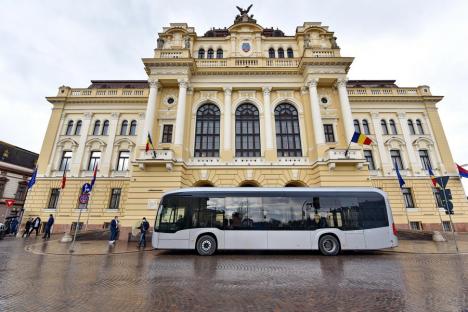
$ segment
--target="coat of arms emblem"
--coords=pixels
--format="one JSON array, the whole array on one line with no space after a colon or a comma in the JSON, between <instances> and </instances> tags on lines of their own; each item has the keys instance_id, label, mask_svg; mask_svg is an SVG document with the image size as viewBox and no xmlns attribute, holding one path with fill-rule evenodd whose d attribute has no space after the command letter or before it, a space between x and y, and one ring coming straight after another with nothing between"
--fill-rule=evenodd
<instances>
[{"instance_id":1,"label":"coat of arms emblem","mask_svg":"<svg viewBox=\"0 0 468 312\"><path fill-rule=\"evenodd\" d=\"M249 52L251 48L250 43L248 42L244 42L241 47L244 52Z\"/></svg>"}]
</instances>

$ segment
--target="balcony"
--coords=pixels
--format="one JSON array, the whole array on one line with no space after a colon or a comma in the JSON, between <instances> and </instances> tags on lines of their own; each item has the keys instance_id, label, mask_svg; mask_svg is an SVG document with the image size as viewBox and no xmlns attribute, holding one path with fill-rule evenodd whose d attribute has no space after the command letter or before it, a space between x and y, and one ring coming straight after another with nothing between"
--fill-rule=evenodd
<instances>
[{"instance_id":1,"label":"balcony","mask_svg":"<svg viewBox=\"0 0 468 312\"><path fill-rule=\"evenodd\" d=\"M72 88L70 95L72 97L143 97L143 98L148 96L149 89L99 89L77 88Z\"/></svg>"},{"instance_id":2,"label":"balcony","mask_svg":"<svg viewBox=\"0 0 468 312\"><path fill-rule=\"evenodd\" d=\"M251 67L262 68L260 67L289 68L294 68L299 66L299 59L293 58L276 59L272 59L260 57L257 58L253 57L248 58L237 58L215 59L196 59L195 61L198 68L229 67L240 68Z\"/></svg>"},{"instance_id":3,"label":"balcony","mask_svg":"<svg viewBox=\"0 0 468 312\"><path fill-rule=\"evenodd\" d=\"M348 95L351 96L417 96L426 95L428 94L423 94L416 88L348 88Z\"/></svg>"},{"instance_id":4,"label":"balcony","mask_svg":"<svg viewBox=\"0 0 468 312\"><path fill-rule=\"evenodd\" d=\"M346 155L346 149L330 149L325 152L324 156L323 161L327 163L330 170L335 169L336 165L341 163L342 164L356 164L357 169L361 170L366 162L360 149L358 150L350 149Z\"/></svg>"},{"instance_id":5,"label":"balcony","mask_svg":"<svg viewBox=\"0 0 468 312\"><path fill-rule=\"evenodd\" d=\"M145 166L160 165L165 165L167 170L170 171L172 170L174 162L176 162L174 151L169 149L158 149L153 152L151 151L146 154L143 150L141 157L137 158L135 161L139 166L141 170L145 170Z\"/></svg>"}]
</instances>

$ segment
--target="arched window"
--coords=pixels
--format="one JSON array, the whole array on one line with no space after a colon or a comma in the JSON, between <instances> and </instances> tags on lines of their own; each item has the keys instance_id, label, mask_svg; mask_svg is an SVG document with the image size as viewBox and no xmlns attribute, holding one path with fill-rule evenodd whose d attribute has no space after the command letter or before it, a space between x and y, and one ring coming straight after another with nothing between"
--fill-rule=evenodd
<instances>
[{"instance_id":1,"label":"arched window","mask_svg":"<svg viewBox=\"0 0 468 312\"><path fill-rule=\"evenodd\" d=\"M283 48L279 48L278 51L278 58L284 58L284 50Z\"/></svg>"},{"instance_id":2,"label":"arched window","mask_svg":"<svg viewBox=\"0 0 468 312\"><path fill-rule=\"evenodd\" d=\"M368 122L365 118L363 121L362 119L362 123L364 134L370 135L368 134L370 134L370 130Z\"/></svg>"},{"instance_id":3,"label":"arched window","mask_svg":"<svg viewBox=\"0 0 468 312\"><path fill-rule=\"evenodd\" d=\"M108 135L109 127L109 121L107 120L105 120L103 124L102 130L101 134L104 136Z\"/></svg>"},{"instance_id":4,"label":"arched window","mask_svg":"<svg viewBox=\"0 0 468 312\"><path fill-rule=\"evenodd\" d=\"M280 104L275 109L275 125L276 131L277 153L278 157L283 157L287 156L298 157L302 156L298 113L295 107L289 104Z\"/></svg>"},{"instance_id":5,"label":"arched window","mask_svg":"<svg viewBox=\"0 0 468 312\"><path fill-rule=\"evenodd\" d=\"M220 59L218 58L223 58L223 51L222 49L218 49L216 52L216 58Z\"/></svg>"},{"instance_id":6,"label":"arched window","mask_svg":"<svg viewBox=\"0 0 468 312\"><path fill-rule=\"evenodd\" d=\"M385 120L383 119L382 118L381 123L382 131L384 135L388 135L389 134L387 124Z\"/></svg>"},{"instance_id":7,"label":"arched window","mask_svg":"<svg viewBox=\"0 0 468 312\"><path fill-rule=\"evenodd\" d=\"M93 130L93 135L99 135L99 131L101 122L98 120L96 121L95 122Z\"/></svg>"},{"instance_id":8,"label":"arched window","mask_svg":"<svg viewBox=\"0 0 468 312\"><path fill-rule=\"evenodd\" d=\"M410 119L408 119L407 124L408 122L408 127L411 135L415 135L416 134L415 131L414 125L412 120Z\"/></svg>"},{"instance_id":9,"label":"arched window","mask_svg":"<svg viewBox=\"0 0 468 312\"><path fill-rule=\"evenodd\" d=\"M353 121L354 127L355 132L361 133L360 125L359 120L356 119Z\"/></svg>"},{"instance_id":10,"label":"arched window","mask_svg":"<svg viewBox=\"0 0 468 312\"><path fill-rule=\"evenodd\" d=\"M195 141L194 157L219 157L220 135L220 110L215 104L203 104L197 111L196 118Z\"/></svg>"},{"instance_id":11,"label":"arched window","mask_svg":"<svg viewBox=\"0 0 468 312\"><path fill-rule=\"evenodd\" d=\"M257 108L252 104L242 104L237 109L235 115L236 149L236 157L259 157L261 153L260 144L260 136L259 113Z\"/></svg>"},{"instance_id":12,"label":"arched window","mask_svg":"<svg viewBox=\"0 0 468 312\"><path fill-rule=\"evenodd\" d=\"M419 134L424 134L424 131L421 120L417 119L416 122L417 127Z\"/></svg>"},{"instance_id":13,"label":"arched window","mask_svg":"<svg viewBox=\"0 0 468 312\"><path fill-rule=\"evenodd\" d=\"M67 135L71 135L72 133L74 122L73 120L70 120L67 125L66 132L65 134Z\"/></svg>"},{"instance_id":14,"label":"arched window","mask_svg":"<svg viewBox=\"0 0 468 312\"><path fill-rule=\"evenodd\" d=\"M287 56L288 58L292 58L294 57L292 48L288 48L287 51Z\"/></svg>"},{"instance_id":15,"label":"arched window","mask_svg":"<svg viewBox=\"0 0 468 312\"><path fill-rule=\"evenodd\" d=\"M269 58L275 58L275 50L272 48L271 47L268 51L269 55Z\"/></svg>"},{"instance_id":16,"label":"arched window","mask_svg":"<svg viewBox=\"0 0 468 312\"><path fill-rule=\"evenodd\" d=\"M398 134L395 122L393 119L390 119L389 123L390 125L390 127L392 134L396 135L397 134Z\"/></svg>"},{"instance_id":17,"label":"arched window","mask_svg":"<svg viewBox=\"0 0 468 312\"><path fill-rule=\"evenodd\" d=\"M74 135L80 135L82 125L82 121L80 120L78 120L76 124Z\"/></svg>"},{"instance_id":18,"label":"arched window","mask_svg":"<svg viewBox=\"0 0 468 312\"><path fill-rule=\"evenodd\" d=\"M134 120L132 122L131 120L129 135L134 135L132 136L136 135L136 132L137 122L138 121Z\"/></svg>"},{"instance_id":19,"label":"arched window","mask_svg":"<svg viewBox=\"0 0 468 312\"><path fill-rule=\"evenodd\" d=\"M207 53L207 58L209 59L213 59L214 57L214 50L210 48Z\"/></svg>"},{"instance_id":20,"label":"arched window","mask_svg":"<svg viewBox=\"0 0 468 312\"><path fill-rule=\"evenodd\" d=\"M122 123L120 131L120 135L127 135L128 121L126 120L125 119Z\"/></svg>"},{"instance_id":21,"label":"arched window","mask_svg":"<svg viewBox=\"0 0 468 312\"><path fill-rule=\"evenodd\" d=\"M198 52L198 58L201 59L205 58L205 50L202 48L200 48Z\"/></svg>"}]
</instances>

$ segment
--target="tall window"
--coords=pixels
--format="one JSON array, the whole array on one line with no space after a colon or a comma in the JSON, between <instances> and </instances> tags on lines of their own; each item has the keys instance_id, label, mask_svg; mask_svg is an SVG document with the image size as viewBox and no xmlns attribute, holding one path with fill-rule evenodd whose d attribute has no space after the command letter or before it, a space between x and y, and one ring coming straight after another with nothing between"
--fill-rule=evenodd
<instances>
[{"instance_id":1,"label":"tall window","mask_svg":"<svg viewBox=\"0 0 468 312\"><path fill-rule=\"evenodd\" d=\"M405 203L405 207L408 208L413 208L415 207L413 198L411 190L411 188L402 188L402 192L404 199Z\"/></svg>"},{"instance_id":2,"label":"tall window","mask_svg":"<svg viewBox=\"0 0 468 312\"><path fill-rule=\"evenodd\" d=\"M359 120L356 119L353 121L354 127L355 132L361 133L360 125Z\"/></svg>"},{"instance_id":3,"label":"tall window","mask_svg":"<svg viewBox=\"0 0 468 312\"><path fill-rule=\"evenodd\" d=\"M205 58L205 50L201 48L200 50L199 48L198 54L198 58L201 59Z\"/></svg>"},{"instance_id":4,"label":"tall window","mask_svg":"<svg viewBox=\"0 0 468 312\"><path fill-rule=\"evenodd\" d=\"M400 152L400 150L397 150L395 149L390 151L392 162L395 168L398 168L399 170L403 170L403 164Z\"/></svg>"},{"instance_id":5,"label":"tall window","mask_svg":"<svg viewBox=\"0 0 468 312\"><path fill-rule=\"evenodd\" d=\"M421 120L417 119L416 122L416 123L418 130L419 134L424 134L424 131Z\"/></svg>"},{"instance_id":6,"label":"tall window","mask_svg":"<svg viewBox=\"0 0 468 312\"><path fill-rule=\"evenodd\" d=\"M275 50L272 48L271 48L268 50L269 58L275 58Z\"/></svg>"},{"instance_id":7,"label":"tall window","mask_svg":"<svg viewBox=\"0 0 468 312\"><path fill-rule=\"evenodd\" d=\"M195 148L194 153L195 157L219 157L220 125L220 112L218 107L213 104L204 104L197 110L195 137Z\"/></svg>"},{"instance_id":8,"label":"tall window","mask_svg":"<svg viewBox=\"0 0 468 312\"><path fill-rule=\"evenodd\" d=\"M101 124L99 120L95 121L95 122L93 130L93 135L99 135L100 124Z\"/></svg>"},{"instance_id":9,"label":"tall window","mask_svg":"<svg viewBox=\"0 0 468 312\"><path fill-rule=\"evenodd\" d=\"M128 122L127 120L124 120L122 123L120 131L120 135L125 135L127 134Z\"/></svg>"},{"instance_id":10,"label":"tall window","mask_svg":"<svg viewBox=\"0 0 468 312\"><path fill-rule=\"evenodd\" d=\"M276 140L277 144L277 154L279 157L290 156L295 156L297 157L302 156L302 152L300 138L299 120L297 111L295 107L289 104L279 104L275 109Z\"/></svg>"},{"instance_id":11,"label":"tall window","mask_svg":"<svg viewBox=\"0 0 468 312\"><path fill-rule=\"evenodd\" d=\"M71 135L72 133L74 123L73 120L69 120L67 125L66 132L65 134L67 135Z\"/></svg>"},{"instance_id":12,"label":"tall window","mask_svg":"<svg viewBox=\"0 0 468 312\"><path fill-rule=\"evenodd\" d=\"M409 119L407 122L408 122L408 127L411 135L415 135L416 134L415 131L414 125L412 120Z\"/></svg>"},{"instance_id":13,"label":"tall window","mask_svg":"<svg viewBox=\"0 0 468 312\"><path fill-rule=\"evenodd\" d=\"M236 157L259 157L261 153L260 140L259 111L253 104L242 104L237 109L235 115L236 150Z\"/></svg>"},{"instance_id":14,"label":"tall window","mask_svg":"<svg viewBox=\"0 0 468 312\"><path fill-rule=\"evenodd\" d=\"M0 198L3 197L4 192L6 183L8 181L5 177L1 177L0 175Z\"/></svg>"},{"instance_id":15,"label":"tall window","mask_svg":"<svg viewBox=\"0 0 468 312\"><path fill-rule=\"evenodd\" d=\"M129 135L133 135L132 136L136 135L137 120L136 122L136 120L132 120L130 124L130 128Z\"/></svg>"},{"instance_id":16,"label":"tall window","mask_svg":"<svg viewBox=\"0 0 468 312\"><path fill-rule=\"evenodd\" d=\"M371 150L364 150L364 156L367 162L368 162L368 166L369 170L376 170L375 164L374 162L373 155Z\"/></svg>"},{"instance_id":17,"label":"tall window","mask_svg":"<svg viewBox=\"0 0 468 312\"><path fill-rule=\"evenodd\" d=\"M115 210L119 209L119 206L121 194L121 189L119 188L112 188L111 192L111 196L109 205L109 209L115 209Z\"/></svg>"},{"instance_id":18,"label":"tall window","mask_svg":"<svg viewBox=\"0 0 468 312\"><path fill-rule=\"evenodd\" d=\"M102 130L101 134L104 136L107 136L108 135L109 127L109 121L107 120L105 120L103 124Z\"/></svg>"},{"instance_id":19,"label":"tall window","mask_svg":"<svg viewBox=\"0 0 468 312\"><path fill-rule=\"evenodd\" d=\"M423 169L427 170L432 167L430 159L428 150L421 149L420 151L419 149L419 154L421 161Z\"/></svg>"},{"instance_id":20,"label":"tall window","mask_svg":"<svg viewBox=\"0 0 468 312\"><path fill-rule=\"evenodd\" d=\"M278 58L284 58L284 50L283 48L279 48L278 51Z\"/></svg>"},{"instance_id":21,"label":"tall window","mask_svg":"<svg viewBox=\"0 0 468 312\"><path fill-rule=\"evenodd\" d=\"M127 171L129 162L130 152L128 151L120 151L117 165L117 171Z\"/></svg>"},{"instance_id":22,"label":"tall window","mask_svg":"<svg viewBox=\"0 0 468 312\"><path fill-rule=\"evenodd\" d=\"M288 48L287 51L287 56L288 58L292 58L294 57L292 48Z\"/></svg>"},{"instance_id":23,"label":"tall window","mask_svg":"<svg viewBox=\"0 0 468 312\"><path fill-rule=\"evenodd\" d=\"M50 209L56 209L57 207L58 202L60 193L60 189L58 188L52 188L47 208Z\"/></svg>"},{"instance_id":24,"label":"tall window","mask_svg":"<svg viewBox=\"0 0 468 312\"><path fill-rule=\"evenodd\" d=\"M101 157L101 151L91 151L88 167L88 171L93 171L96 166L99 166L100 161Z\"/></svg>"},{"instance_id":25,"label":"tall window","mask_svg":"<svg viewBox=\"0 0 468 312\"><path fill-rule=\"evenodd\" d=\"M76 124L74 135L80 135L82 125L82 121L80 120L78 120Z\"/></svg>"},{"instance_id":26,"label":"tall window","mask_svg":"<svg viewBox=\"0 0 468 312\"><path fill-rule=\"evenodd\" d=\"M172 123L171 125L163 125L162 143L172 143L173 127Z\"/></svg>"},{"instance_id":27,"label":"tall window","mask_svg":"<svg viewBox=\"0 0 468 312\"><path fill-rule=\"evenodd\" d=\"M362 123L364 134L369 135L370 133L369 125L367 120L365 119L361 121L363 122Z\"/></svg>"},{"instance_id":28,"label":"tall window","mask_svg":"<svg viewBox=\"0 0 468 312\"><path fill-rule=\"evenodd\" d=\"M213 59L214 57L214 50L210 48L207 53L207 58L209 59Z\"/></svg>"},{"instance_id":29,"label":"tall window","mask_svg":"<svg viewBox=\"0 0 468 312\"><path fill-rule=\"evenodd\" d=\"M382 131L384 135L388 135L389 133L386 121L383 119L382 118L381 123Z\"/></svg>"},{"instance_id":30,"label":"tall window","mask_svg":"<svg viewBox=\"0 0 468 312\"><path fill-rule=\"evenodd\" d=\"M393 119L390 119L389 123L390 125L390 127L392 134L396 135L397 134L398 134L395 122Z\"/></svg>"},{"instance_id":31,"label":"tall window","mask_svg":"<svg viewBox=\"0 0 468 312\"><path fill-rule=\"evenodd\" d=\"M223 58L223 51L222 49L218 49L216 52L216 58L220 59L218 58Z\"/></svg>"},{"instance_id":32,"label":"tall window","mask_svg":"<svg viewBox=\"0 0 468 312\"><path fill-rule=\"evenodd\" d=\"M335 142L334 132L333 125L331 124L324 124L323 126L324 128L325 140L327 143L330 142Z\"/></svg>"},{"instance_id":33,"label":"tall window","mask_svg":"<svg viewBox=\"0 0 468 312\"><path fill-rule=\"evenodd\" d=\"M22 181L18 183L18 185L17 190L15 196L15 200L20 201L24 201L26 197L27 189L27 182L23 181Z\"/></svg>"},{"instance_id":34,"label":"tall window","mask_svg":"<svg viewBox=\"0 0 468 312\"><path fill-rule=\"evenodd\" d=\"M61 163L60 161L59 171L69 170L70 165L72 156L72 152L70 151L64 151L62 154Z\"/></svg>"},{"instance_id":35,"label":"tall window","mask_svg":"<svg viewBox=\"0 0 468 312\"><path fill-rule=\"evenodd\" d=\"M440 189L438 188L433 187L432 189L435 199L437 208L444 208L444 203L443 205L442 197L440 191Z\"/></svg>"}]
</instances>

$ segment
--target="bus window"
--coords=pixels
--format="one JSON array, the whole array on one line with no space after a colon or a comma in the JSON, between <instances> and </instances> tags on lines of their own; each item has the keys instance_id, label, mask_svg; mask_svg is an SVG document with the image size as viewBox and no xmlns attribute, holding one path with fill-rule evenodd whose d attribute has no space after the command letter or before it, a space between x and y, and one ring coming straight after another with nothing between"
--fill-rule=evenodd
<instances>
[{"instance_id":1,"label":"bus window","mask_svg":"<svg viewBox=\"0 0 468 312\"><path fill-rule=\"evenodd\" d=\"M283 197L263 197L263 207L266 221L268 222L268 228L271 230L304 230L305 216L306 216L307 204L311 205L308 199L303 198Z\"/></svg>"},{"instance_id":2,"label":"bus window","mask_svg":"<svg viewBox=\"0 0 468 312\"><path fill-rule=\"evenodd\" d=\"M200 228L211 227L222 228L223 224L225 211L224 204L224 198L201 197L199 198L194 198L193 201L194 204L192 208L192 226Z\"/></svg>"},{"instance_id":3,"label":"bus window","mask_svg":"<svg viewBox=\"0 0 468 312\"><path fill-rule=\"evenodd\" d=\"M370 193L366 194L359 195L359 204L360 212L362 223L364 229L368 229L381 227L385 227L389 225L385 201L381 194L375 193Z\"/></svg>"},{"instance_id":4,"label":"bus window","mask_svg":"<svg viewBox=\"0 0 468 312\"><path fill-rule=\"evenodd\" d=\"M258 230L267 229L267 224L265 211L264 211L261 197L227 197L226 199L225 226L225 230Z\"/></svg>"},{"instance_id":5,"label":"bus window","mask_svg":"<svg viewBox=\"0 0 468 312\"><path fill-rule=\"evenodd\" d=\"M182 229L186 228L186 217L185 219L186 211L186 200L183 198L166 198L161 205L160 211L158 214L158 222L159 220L158 230L161 232L175 232Z\"/></svg>"}]
</instances>

